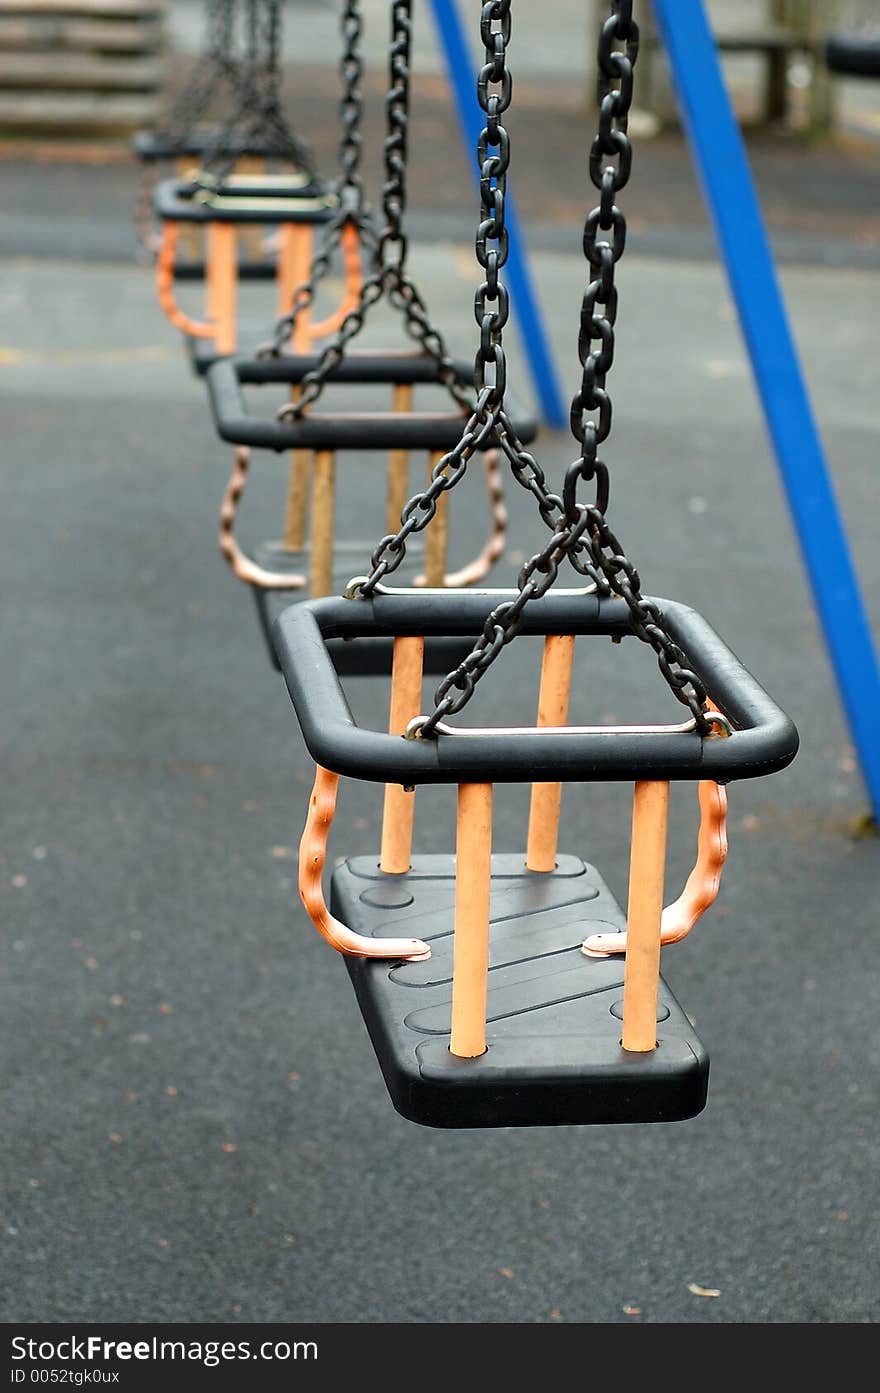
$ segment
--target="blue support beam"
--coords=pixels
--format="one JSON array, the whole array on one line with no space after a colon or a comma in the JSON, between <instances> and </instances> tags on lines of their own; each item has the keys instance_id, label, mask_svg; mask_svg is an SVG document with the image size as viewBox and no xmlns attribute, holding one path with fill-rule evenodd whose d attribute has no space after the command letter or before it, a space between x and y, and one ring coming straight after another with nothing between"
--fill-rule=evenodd
<instances>
[{"instance_id":1,"label":"blue support beam","mask_svg":"<svg viewBox=\"0 0 880 1393\"><path fill-rule=\"evenodd\" d=\"M550 427L559 428L567 423L569 415L561 397L548 339L530 274L526 247L513 197L509 190L504 204L509 240L507 278L543 419ZM476 71L467 46L455 0L432 0L434 18L444 51L450 83L454 94L469 165L479 180L475 152L484 121L476 96ZM472 5L476 17L479 10Z\"/></svg>"},{"instance_id":2,"label":"blue support beam","mask_svg":"<svg viewBox=\"0 0 880 1393\"><path fill-rule=\"evenodd\" d=\"M737 119L731 105L712 32L701 0L653 0L654 13L671 66L685 128L714 224L826 642L876 819L880 818L880 671L868 620L789 323Z\"/></svg>"}]
</instances>

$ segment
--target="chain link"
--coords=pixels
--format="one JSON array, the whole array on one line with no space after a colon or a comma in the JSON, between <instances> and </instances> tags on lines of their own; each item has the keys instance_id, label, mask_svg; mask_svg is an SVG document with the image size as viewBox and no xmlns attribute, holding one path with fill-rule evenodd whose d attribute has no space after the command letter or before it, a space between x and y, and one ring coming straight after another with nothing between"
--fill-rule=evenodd
<instances>
[{"instance_id":1,"label":"chain link","mask_svg":"<svg viewBox=\"0 0 880 1393\"><path fill-rule=\"evenodd\" d=\"M372 272L364 281L357 305L345 317L333 341L324 349L315 368L304 376L297 401L279 409L278 420L298 420L319 397L328 378L343 360L351 341L361 332L371 307L384 298L402 315L406 332L436 364L439 378L464 414L473 408L473 389L458 374L441 333L431 320L424 300L406 271L408 247L403 221L406 206L410 92L411 20L412 0L395 0L392 5L389 86L386 102L387 135L384 144L385 179L382 196L384 226L375 244ZM296 295L292 321L288 315L282 322L292 330L296 315L307 301L301 300L310 287L305 287ZM274 352L281 351L277 333Z\"/></svg>"},{"instance_id":2,"label":"chain link","mask_svg":"<svg viewBox=\"0 0 880 1393\"><path fill-rule=\"evenodd\" d=\"M457 446L436 464L429 489L406 504L399 533L383 538L373 555L371 575L352 593L367 595L401 562L408 536L430 523L440 492L458 483L474 450L487 443L500 445L509 459L515 479L532 493L552 537L522 568L517 579L518 595L495 606L470 654L436 688L434 710L419 727L420 739L435 735L438 723L464 709L480 678L521 629L525 606L551 589L564 558L593 580L599 593L619 595L627 604L633 633L655 650L662 675L677 699L690 709L700 734L707 733L705 688L669 634L658 604L642 595L640 577L605 520L609 489L607 468L597 459L598 446L610 433L612 413L605 380L613 361L617 295L613 271L624 250L626 225L614 197L630 177L631 151L626 131L638 48L638 29L632 17L632 0L611 0L610 13L600 32L598 59L599 130L590 151L590 178L600 192L600 205L586 216L583 241L585 257L594 274L583 296L578 349L583 378L571 406L571 431L581 447L580 458L566 471L562 499L547 490L544 472L518 441L504 410L506 367L502 338L509 310L507 293L498 276L509 252L503 207L510 154L508 136L499 119L511 101L512 79L505 58L511 30L511 0L490 0L482 6L480 27L486 58L478 79L478 99L487 119L479 140L481 219L476 238L477 257L486 274L474 301L481 339L476 361L477 405ZM579 481L595 481L596 501L584 504L576 499Z\"/></svg>"},{"instance_id":3,"label":"chain link","mask_svg":"<svg viewBox=\"0 0 880 1393\"><path fill-rule=\"evenodd\" d=\"M342 50L339 67L342 86L342 96L339 108L341 131L338 154L340 173L333 190L338 203L337 210L326 225L309 269L309 279L294 289L290 310L277 320L270 340L257 350L257 357L279 357L294 334L299 317L313 307L320 284L329 273L346 227L355 226L361 248L375 256L378 240L372 210L367 206L361 173L363 104L361 85L363 74L362 38L363 26L360 0L345 0L341 16Z\"/></svg>"},{"instance_id":4,"label":"chain link","mask_svg":"<svg viewBox=\"0 0 880 1393\"><path fill-rule=\"evenodd\" d=\"M482 6L480 29L486 56L478 78L478 99L486 120L477 145L480 170L480 217L474 250L485 275L475 294L474 311L481 339L475 362L476 406L471 402L468 418L458 445L436 463L428 489L413 496L402 513L400 530L381 538L371 558L371 572L358 591L366 596L404 560L408 537L427 526L435 514L438 497L459 482L475 452L495 444L504 451L516 482L531 493L547 526L554 533L563 514L562 500L548 491L545 475L537 461L524 449L505 410L506 363L502 335L509 316L509 296L499 274L508 256L508 237L505 224L506 177L509 164L509 137L499 119L511 100L512 78L506 67L506 47L510 32L510 0L495 0ZM570 553L571 563L601 589L605 584L579 546Z\"/></svg>"},{"instance_id":5,"label":"chain link","mask_svg":"<svg viewBox=\"0 0 880 1393\"><path fill-rule=\"evenodd\" d=\"M236 40L235 34L238 0L206 0L204 20L205 43L201 60L172 108L167 125L170 140L181 142L191 133L196 123L206 112L221 83L230 83L234 91L238 77L239 59L235 51Z\"/></svg>"},{"instance_id":6,"label":"chain link","mask_svg":"<svg viewBox=\"0 0 880 1393\"><path fill-rule=\"evenodd\" d=\"M239 154L246 153L248 144L266 144L274 158L285 160L314 182L317 178L314 156L309 146L293 129L284 112L280 95L281 69L282 0L245 0L246 56L239 70L237 102L232 114L213 142L202 163L207 183L214 185L224 180L232 170Z\"/></svg>"}]
</instances>

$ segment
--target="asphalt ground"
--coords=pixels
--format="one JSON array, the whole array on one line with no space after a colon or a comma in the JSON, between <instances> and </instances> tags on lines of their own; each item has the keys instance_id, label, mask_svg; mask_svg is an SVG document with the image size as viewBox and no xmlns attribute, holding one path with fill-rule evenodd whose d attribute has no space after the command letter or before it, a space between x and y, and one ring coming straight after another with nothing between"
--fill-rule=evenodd
<instances>
[{"instance_id":1,"label":"asphalt ground","mask_svg":"<svg viewBox=\"0 0 880 1393\"><path fill-rule=\"evenodd\" d=\"M856 832L867 805L723 276L701 245L671 257L634 241L621 268L610 518L651 591L699 608L797 723L803 748L787 772L731 788L731 850L720 900L689 941L664 953L664 971L712 1058L708 1109L688 1124L443 1133L414 1127L392 1111L343 966L318 938L297 902L295 853L312 775L283 684L267 663L250 598L218 556L215 523L229 461L176 336L154 306L149 268L103 244L128 229L134 176L121 166L5 166L10 188L0 266L0 358L6 489L0 567L4 604L2 905L2 1318L8 1321L874 1322L877 1318L878 978L873 966L880 842ZM871 618L880 627L877 533L877 267L859 262L859 236L840 220L843 268L801 249L783 268L783 284ZM648 653L580 641L572 716L587 721L677 718ZM413 271L458 352L473 352L471 233L444 241L443 202L421 202ZM625 899L629 841L627 789L599 785L566 790L562 847L594 861L619 899ZM575 236L565 251L539 239L533 266L567 393L575 386L577 311L584 276ZM532 715L540 654L525 640L509 649L474 701L473 715L513 724ZM340 462L339 535L381 531L382 461L346 455ZM365 854L377 847L380 790L345 782L330 856ZM256 461L241 528L250 541L278 534L284 467L274 456ZM697 800L684 788L674 795L667 884L674 893L692 864ZM416 847L452 848L452 791L419 794ZM503 584L542 535L525 494L510 485L511 549L496 574ZM463 484L452 510L455 557L476 551L485 525L476 477ZM526 790L498 791L494 844L513 851L525 843ZM387 685L353 680L350 698L361 720L385 724ZM573 453L568 437L544 431L537 448L555 480ZM525 359L515 329L509 335L512 382L528 398ZM865 162L849 180L852 204L871 199ZM699 208L685 177L668 207ZM394 325L379 316L374 342L390 342Z\"/></svg>"}]
</instances>

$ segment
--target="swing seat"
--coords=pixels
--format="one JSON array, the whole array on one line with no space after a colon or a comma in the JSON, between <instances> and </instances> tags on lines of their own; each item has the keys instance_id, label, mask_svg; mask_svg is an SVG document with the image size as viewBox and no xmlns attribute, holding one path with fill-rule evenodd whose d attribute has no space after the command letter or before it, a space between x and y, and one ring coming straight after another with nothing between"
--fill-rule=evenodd
<instances>
[{"instance_id":1,"label":"swing seat","mask_svg":"<svg viewBox=\"0 0 880 1393\"><path fill-rule=\"evenodd\" d=\"M347 955L344 960L395 1109L413 1122L440 1128L567 1125L677 1121L696 1116L706 1104L709 1058L668 985L660 978L656 1050L641 1055L621 1049L624 958L591 958L580 950L585 934L622 931L626 919L598 872L574 856L558 856L556 872L539 874L526 871L523 854L492 856L486 1054L470 1060L450 1054L455 857L440 855L414 856L409 874L388 876L379 871L375 858L357 857L337 868L332 879L331 912L364 937L415 936L429 943L432 956L425 961L397 963Z\"/></svg>"},{"instance_id":2,"label":"swing seat","mask_svg":"<svg viewBox=\"0 0 880 1393\"><path fill-rule=\"evenodd\" d=\"M346 965L394 1106L411 1121L442 1128L630 1123L684 1120L703 1110L708 1087L708 1058L686 1015L661 977L658 985L656 1045L635 1051L622 1047L625 958L586 954L584 941L606 941L627 932L626 918L596 870L573 856L557 855L553 872L529 872L522 853L491 856L485 1051L472 1057L451 1052L453 962L456 906L456 858L449 855L413 856L406 874L383 874L376 857L358 857L337 867L332 879L329 935L347 935ZM654 599L673 640L682 646L730 731L726 738L704 738L691 721L673 726L482 729L439 724L435 738L404 738L356 725L329 655L329 641L412 636L462 636L479 628L505 592L408 594L380 591L374 598L311 601L286 610L275 626L276 648L307 748L325 777L344 775L395 784L631 780L712 780L755 777L786 766L797 752L797 730L697 613L681 605ZM629 608L622 599L552 590L522 610L522 634L602 634L620 638L633 631ZM301 894L315 924L313 886L302 881L303 867L320 869L320 841L301 844ZM314 793L315 829L328 828L333 809ZM395 952L371 956L362 943L371 938L394 944Z\"/></svg>"},{"instance_id":3,"label":"swing seat","mask_svg":"<svg viewBox=\"0 0 880 1393\"><path fill-rule=\"evenodd\" d=\"M461 440L463 416L461 411L413 412L374 411L335 413L312 410L300 419L288 422L250 415L243 387L276 384L297 385L321 360L315 355L290 355L271 358L218 357L205 375L215 425L221 439L233 444L283 451L297 448L336 450L452 450ZM328 383L360 385L436 384L440 381L435 361L423 353L351 353L327 376ZM508 413L521 442L530 443L537 435L537 422L512 402ZM454 364L460 382L470 383L473 377L473 364L458 362Z\"/></svg>"}]
</instances>

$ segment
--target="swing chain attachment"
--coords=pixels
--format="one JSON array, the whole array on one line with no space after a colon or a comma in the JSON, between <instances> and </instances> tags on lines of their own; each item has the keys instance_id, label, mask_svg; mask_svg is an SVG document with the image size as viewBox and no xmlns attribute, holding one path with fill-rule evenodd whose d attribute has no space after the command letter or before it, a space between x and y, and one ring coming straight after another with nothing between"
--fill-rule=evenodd
<instances>
[{"instance_id":1,"label":"swing chain attachment","mask_svg":"<svg viewBox=\"0 0 880 1393\"><path fill-rule=\"evenodd\" d=\"M632 71L638 51L638 30L632 18L632 0L613 0L599 39L599 130L591 148L590 171L601 194L599 208L587 214L583 239L587 261L600 272L585 291L578 347L583 376L571 410L573 432L582 445L582 456L567 472L562 498L547 492L543 471L518 442L503 408L507 368L501 339L508 312L508 295L498 276L507 258L508 240L504 220L504 198L509 160L509 137L498 119L511 102L512 79L505 61L511 29L511 0L487 0L481 12L481 33L487 57L478 79L478 97L487 119L478 143L482 213L476 240L477 256L487 275L474 300L481 341L476 361L477 405L456 448L436 463L428 490L410 500L402 512L400 532L382 539L373 555L371 575L353 593L366 598L402 560L408 536L431 522L440 492L457 484L479 444L491 439L505 451L517 481L532 492L552 535L544 548L524 564L517 579L517 598L503 601L490 613L470 654L437 686L434 711L419 725L420 738L435 736L444 719L461 711L473 694L477 681L520 630L525 605L548 592L565 557L582 573L591 576L599 593L620 595L629 607L632 631L655 650L662 675L678 701L689 708L700 736L709 734L706 688L668 632L659 605L642 595L640 577L604 518L608 495L608 470L595 458L596 446L610 433L611 407L604 380L612 362L617 295L612 273L625 243L625 223L613 196L628 180L632 161L626 126L632 95ZM576 483L594 477L597 497L592 505L576 501ZM598 421L584 421L584 411L598 410ZM599 231L611 231L613 240L596 240ZM617 158L617 165L601 163L608 156Z\"/></svg>"},{"instance_id":2,"label":"swing chain attachment","mask_svg":"<svg viewBox=\"0 0 880 1393\"><path fill-rule=\"evenodd\" d=\"M362 329L370 308L384 297L402 314L407 333L437 365L439 378L465 416L473 407L473 392L460 378L442 335L430 319L425 302L406 271L408 245L403 225L407 194L406 182L411 64L412 0L394 0L392 7L389 83L386 105L387 134L384 145L385 180L382 201L385 223L374 248L374 270L364 281L357 305L346 315L333 342L325 348L316 367L304 376L297 401L281 408L276 416L280 422L298 421L322 393L326 381L343 360L349 343Z\"/></svg>"}]
</instances>

